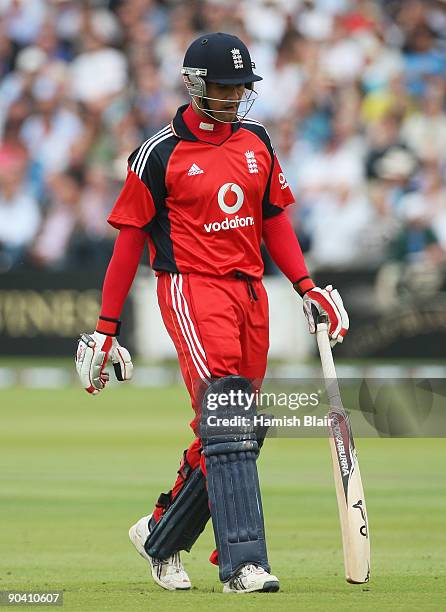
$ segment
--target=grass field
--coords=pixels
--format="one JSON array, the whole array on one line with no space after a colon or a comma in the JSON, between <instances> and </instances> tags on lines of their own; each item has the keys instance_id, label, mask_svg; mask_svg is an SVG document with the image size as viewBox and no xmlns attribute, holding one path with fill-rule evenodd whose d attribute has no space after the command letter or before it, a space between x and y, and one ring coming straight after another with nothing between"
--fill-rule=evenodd
<instances>
[{"instance_id":1,"label":"grass field","mask_svg":"<svg viewBox=\"0 0 446 612\"><path fill-rule=\"evenodd\" d=\"M64 607L69 610L96 611L182 610L296 610L444 610L446 606L446 541L445 440L362 439L357 441L368 507L372 542L372 581L366 586L348 585L344 580L338 516L327 439L279 439L267 441L259 461L271 566L282 582L279 594L223 595L215 567L206 562L214 543L210 524L190 555L183 557L194 587L189 593L169 593L161 590L151 582L144 562L133 549L127 537L128 526L149 510L159 493L170 488L183 449L192 438L187 425L192 415L184 389L146 390L124 387L110 389L94 399L76 388L58 391L12 389L0 391L0 590L64 590Z\"/></svg>"}]
</instances>

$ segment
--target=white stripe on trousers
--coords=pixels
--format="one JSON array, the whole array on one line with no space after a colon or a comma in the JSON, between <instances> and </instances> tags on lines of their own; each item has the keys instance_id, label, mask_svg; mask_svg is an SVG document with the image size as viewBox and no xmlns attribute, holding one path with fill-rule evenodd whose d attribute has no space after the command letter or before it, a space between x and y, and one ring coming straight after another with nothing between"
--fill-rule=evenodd
<instances>
[{"instance_id":1,"label":"white stripe on trousers","mask_svg":"<svg viewBox=\"0 0 446 612\"><path fill-rule=\"evenodd\" d=\"M187 302L182 290L183 284L183 275L179 274L178 276L179 280L179 292L183 299L184 305L185 314L187 318L190 323L190 327L192 332L195 343L199 350L205 361L207 361L207 358L204 349L201 344L196 333L195 327L192 320L190 316L189 309ZM209 375L210 377L210 372Z\"/></svg>"},{"instance_id":2,"label":"white stripe on trousers","mask_svg":"<svg viewBox=\"0 0 446 612\"><path fill-rule=\"evenodd\" d=\"M196 333L195 327L189 313L189 309L184 295L182 291L182 275L171 273L171 291L172 303L184 339L189 349L190 356L201 379L209 385L211 375L206 363L206 355Z\"/></svg>"}]
</instances>

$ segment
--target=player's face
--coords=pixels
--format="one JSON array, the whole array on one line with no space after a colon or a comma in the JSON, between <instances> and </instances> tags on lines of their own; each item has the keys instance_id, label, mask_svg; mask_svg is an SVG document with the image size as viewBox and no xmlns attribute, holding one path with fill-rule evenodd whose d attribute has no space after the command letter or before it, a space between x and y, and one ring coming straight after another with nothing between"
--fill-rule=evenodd
<instances>
[{"instance_id":1,"label":"player's face","mask_svg":"<svg viewBox=\"0 0 446 612\"><path fill-rule=\"evenodd\" d=\"M213 83L207 83L207 96L210 98L216 98L219 100L208 100L207 102L210 111L225 111L223 112L218 112L215 116L222 121L227 122L235 121L238 108L238 103L243 97L245 86L244 84L228 85Z\"/></svg>"}]
</instances>

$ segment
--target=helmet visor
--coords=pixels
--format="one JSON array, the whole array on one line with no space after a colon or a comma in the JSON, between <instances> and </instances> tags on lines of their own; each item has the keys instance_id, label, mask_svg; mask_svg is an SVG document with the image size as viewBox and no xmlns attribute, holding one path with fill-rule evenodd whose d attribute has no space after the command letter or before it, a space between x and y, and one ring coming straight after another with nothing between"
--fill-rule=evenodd
<instances>
[{"instance_id":1,"label":"helmet visor","mask_svg":"<svg viewBox=\"0 0 446 612\"><path fill-rule=\"evenodd\" d=\"M211 118L219 122L226 123L236 123L244 119L249 112L258 95L256 91L252 89L245 89L243 96L239 99L223 99L206 96L199 97L191 95L198 109ZM238 107L233 120L227 121L223 120L223 116L229 112L225 109L218 110L212 109L211 111L207 105L208 101L213 101L227 103L233 103Z\"/></svg>"}]
</instances>

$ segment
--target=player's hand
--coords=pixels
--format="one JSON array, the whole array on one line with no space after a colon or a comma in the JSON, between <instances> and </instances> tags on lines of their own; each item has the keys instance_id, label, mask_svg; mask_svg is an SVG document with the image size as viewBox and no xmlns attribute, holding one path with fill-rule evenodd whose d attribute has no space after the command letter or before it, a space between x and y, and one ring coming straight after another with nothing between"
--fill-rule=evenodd
<instances>
[{"instance_id":1,"label":"player's hand","mask_svg":"<svg viewBox=\"0 0 446 612\"><path fill-rule=\"evenodd\" d=\"M330 285L323 288L315 287L306 292L303 298L303 307L305 315L308 321L310 333L314 334L316 331L316 323L312 308L315 308L320 315L326 315L328 318L328 331L332 348L339 342L341 344L349 328L349 318L344 306L339 292Z\"/></svg>"},{"instance_id":2,"label":"player's hand","mask_svg":"<svg viewBox=\"0 0 446 612\"><path fill-rule=\"evenodd\" d=\"M109 375L105 368L110 360L113 365L116 378L120 381L131 379L133 371L133 366L130 355L127 349L119 345L116 337L103 334L96 331L91 334L82 333L80 338L75 358L76 368L82 385L88 393L95 394L99 393L105 386L109 379Z\"/></svg>"}]
</instances>

